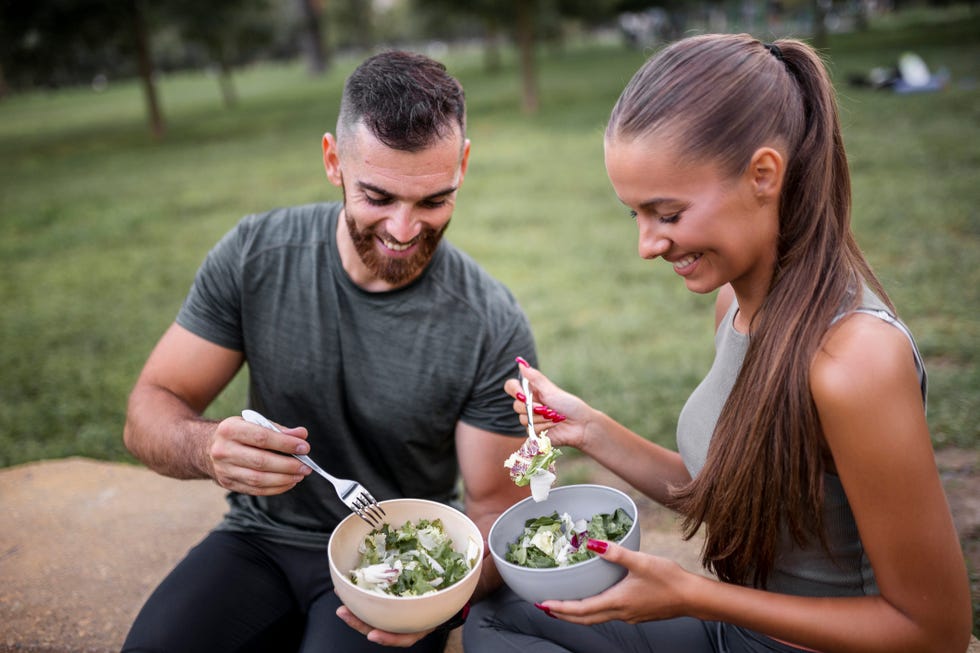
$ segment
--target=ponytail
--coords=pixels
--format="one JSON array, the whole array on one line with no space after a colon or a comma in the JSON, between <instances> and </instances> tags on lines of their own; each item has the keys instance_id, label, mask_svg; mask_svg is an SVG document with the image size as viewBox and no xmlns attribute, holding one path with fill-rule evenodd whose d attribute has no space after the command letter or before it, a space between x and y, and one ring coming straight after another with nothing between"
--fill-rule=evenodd
<instances>
[{"instance_id":1,"label":"ponytail","mask_svg":"<svg viewBox=\"0 0 980 653\"><path fill-rule=\"evenodd\" d=\"M787 162L779 206L779 234L776 265L769 292L753 318L750 343L738 377L717 422L703 469L688 485L674 489L672 505L684 515L684 534L690 539L704 523L708 527L701 561L722 580L765 587L782 537L787 532L800 547L815 537L825 544L822 518L823 488L826 454L818 415L810 393L808 374L811 362L834 315L858 303L863 280L888 302L850 232L850 180L832 84L820 57L805 43L789 39L765 45L747 35L706 35L678 41L645 64L624 91L612 114L606 139L630 138L657 131L684 145L691 160L720 162L732 175L742 172L757 147L778 142L785 148Z\"/></svg>"}]
</instances>

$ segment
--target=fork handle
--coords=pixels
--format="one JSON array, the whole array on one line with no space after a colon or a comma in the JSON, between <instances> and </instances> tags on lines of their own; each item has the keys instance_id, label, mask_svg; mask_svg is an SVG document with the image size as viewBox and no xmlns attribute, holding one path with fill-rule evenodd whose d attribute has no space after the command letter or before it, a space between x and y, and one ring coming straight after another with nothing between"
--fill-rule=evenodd
<instances>
[{"instance_id":1,"label":"fork handle","mask_svg":"<svg viewBox=\"0 0 980 653\"><path fill-rule=\"evenodd\" d=\"M296 458L301 461L333 484L337 487L338 480L323 469L307 455L299 454L291 454Z\"/></svg>"},{"instance_id":2,"label":"fork handle","mask_svg":"<svg viewBox=\"0 0 980 653\"><path fill-rule=\"evenodd\" d=\"M277 432L282 432L272 422L259 413L253 410L247 409L242 411L241 415L245 421L273 430ZM328 480L337 488L337 479L325 471L307 455L297 454L291 454L322 476Z\"/></svg>"}]
</instances>

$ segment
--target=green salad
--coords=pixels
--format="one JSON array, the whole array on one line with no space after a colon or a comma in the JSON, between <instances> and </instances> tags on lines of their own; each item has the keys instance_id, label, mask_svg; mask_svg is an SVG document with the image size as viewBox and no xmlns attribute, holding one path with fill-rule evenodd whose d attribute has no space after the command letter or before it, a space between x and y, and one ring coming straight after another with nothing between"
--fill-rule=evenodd
<instances>
[{"instance_id":1,"label":"green salad","mask_svg":"<svg viewBox=\"0 0 980 653\"><path fill-rule=\"evenodd\" d=\"M455 550L453 540L445 531L441 520L420 519L417 523L407 522L396 530L386 523L368 534L359 547L361 557L358 566L350 572L350 580L356 585L372 592L403 597L423 595L447 588L460 580L476 565L480 545L470 538L465 554Z\"/></svg>"},{"instance_id":2,"label":"green salad","mask_svg":"<svg viewBox=\"0 0 980 653\"><path fill-rule=\"evenodd\" d=\"M589 520L572 520L568 513L559 514L555 511L551 515L526 520L523 532L514 543L509 544L505 559L520 566L532 568L544 568L563 567L590 559L596 555L585 547L589 539L598 539L616 542L623 539L634 522L624 510L618 508L611 514L597 514Z\"/></svg>"}]
</instances>

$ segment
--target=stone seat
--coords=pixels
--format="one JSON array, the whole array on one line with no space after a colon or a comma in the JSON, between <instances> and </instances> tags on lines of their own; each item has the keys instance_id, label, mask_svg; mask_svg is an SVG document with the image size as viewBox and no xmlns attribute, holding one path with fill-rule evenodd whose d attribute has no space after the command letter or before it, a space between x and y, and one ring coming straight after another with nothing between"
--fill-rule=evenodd
<instances>
[{"instance_id":1,"label":"stone seat","mask_svg":"<svg viewBox=\"0 0 980 653\"><path fill-rule=\"evenodd\" d=\"M0 469L0 653L117 653L133 619L152 590L192 545L202 538L225 511L224 491L209 481L181 481L165 478L139 466L71 458ZM642 549L670 557L693 570L701 543L681 541L673 518L633 493L642 514ZM451 634L446 653L462 653L460 628ZM968 653L980 653L980 644L974 637ZM624 487L613 478L601 478L597 482Z\"/></svg>"}]
</instances>

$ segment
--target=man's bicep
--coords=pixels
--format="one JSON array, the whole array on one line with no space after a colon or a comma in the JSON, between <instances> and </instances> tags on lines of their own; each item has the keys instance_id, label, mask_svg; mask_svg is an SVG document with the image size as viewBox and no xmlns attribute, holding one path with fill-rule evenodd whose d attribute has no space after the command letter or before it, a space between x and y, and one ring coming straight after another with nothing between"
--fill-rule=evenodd
<instances>
[{"instance_id":1,"label":"man's bicep","mask_svg":"<svg viewBox=\"0 0 980 653\"><path fill-rule=\"evenodd\" d=\"M174 323L166 331L150 355L137 382L137 389L142 385L150 385L165 389L180 398L198 412L202 412L234 377L243 364L244 358L242 353L215 344Z\"/></svg>"},{"instance_id":2,"label":"man's bicep","mask_svg":"<svg viewBox=\"0 0 980 653\"><path fill-rule=\"evenodd\" d=\"M497 514L529 495L529 489L525 487L517 487L512 481L504 465L506 458L522 444L522 438L496 434L462 422L457 425L456 435L457 453L464 486L467 509L487 514Z\"/></svg>"}]
</instances>

